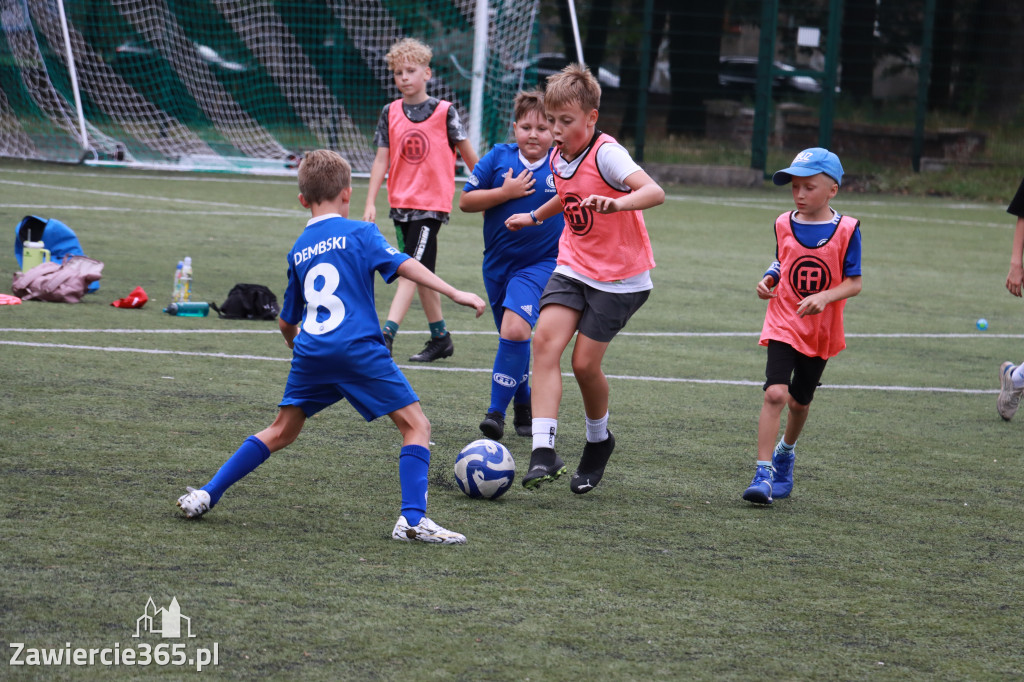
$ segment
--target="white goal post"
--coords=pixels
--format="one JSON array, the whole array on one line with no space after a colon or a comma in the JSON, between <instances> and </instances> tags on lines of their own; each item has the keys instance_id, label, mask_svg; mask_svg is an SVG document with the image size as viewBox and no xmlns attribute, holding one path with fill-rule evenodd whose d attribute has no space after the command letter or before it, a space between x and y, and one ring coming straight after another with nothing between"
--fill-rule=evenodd
<instances>
[{"instance_id":1,"label":"white goal post","mask_svg":"<svg viewBox=\"0 0 1024 682\"><path fill-rule=\"evenodd\" d=\"M513 97L522 84L532 45L539 0L211 0L207 3L184 3L174 0L0 0L0 156L105 165L275 173L293 172L294 156L318 147L334 148L347 157L356 173L368 173L374 155L373 134L382 106L399 96L383 56L400 37L413 36L431 45L434 55L428 93L455 103L479 154L508 137Z\"/></svg>"}]
</instances>

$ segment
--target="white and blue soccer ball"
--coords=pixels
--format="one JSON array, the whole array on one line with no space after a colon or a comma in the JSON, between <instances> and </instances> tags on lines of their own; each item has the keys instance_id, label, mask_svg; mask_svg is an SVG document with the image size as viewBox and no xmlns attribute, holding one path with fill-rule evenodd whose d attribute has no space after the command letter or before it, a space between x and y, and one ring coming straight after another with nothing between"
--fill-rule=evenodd
<instances>
[{"instance_id":1,"label":"white and blue soccer ball","mask_svg":"<svg viewBox=\"0 0 1024 682\"><path fill-rule=\"evenodd\" d=\"M515 476L515 463L509 451L501 443L487 439L480 439L472 442L463 448L456 458L454 469L456 480L462 492L473 498L497 499L510 488Z\"/></svg>"}]
</instances>

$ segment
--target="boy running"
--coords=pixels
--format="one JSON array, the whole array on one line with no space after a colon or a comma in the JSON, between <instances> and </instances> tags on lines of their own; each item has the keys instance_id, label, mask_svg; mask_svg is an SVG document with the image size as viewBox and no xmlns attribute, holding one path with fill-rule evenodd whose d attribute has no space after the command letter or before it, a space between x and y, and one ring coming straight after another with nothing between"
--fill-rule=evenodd
<instances>
[{"instance_id":1,"label":"boy running","mask_svg":"<svg viewBox=\"0 0 1024 682\"><path fill-rule=\"evenodd\" d=\"M746 501L766 505L790 495L793 486L794 448L807 419L809 407L828 359L846 348L842 316L847 299L861 292L861 238L858 219L838 214L830 205L841 184L844 171L837 155L823 148L810 148L799 153L789 167L773 174L775 185L791 184L796 210L779 215L775 220L776 258L756 287L758 297L769 302L759 344L767 347L766 380L764 386L764 402L759 416L756 471L752 481L741 496ZM789 411L783 438L776 444L782 411L788 405Z\"/></svg>"},{"instance_id":2,"label":"boy running","mask_svg":"<svg viewBox=\"0 0 1024 682\"><path fill-rule=\"evenodd\" d=\"M500 336L491 379L490 405L479 427L485 437L496 440L503 438L506 412L510 401L514 401L514 426L518 436L532 436L529 377L530 337L540 311L540 296L555 266L559 239L564 223L561 212L538 226L532 225L517 231L509 230L504 223L511 214L538 209L555 195L554 183L548 163L552 136L544 111L543 92L519 92L514 103L514 144L496 144L479 162L464 188L458 205L463 212L484 211L484 240L483 277L495 322Z\"/></svg>"},{"instance_id":3,"label":"boy running","mask_svg":"<svg viewBox=\"0 0 1024 682\"><path fill-rule=\"evenodd\" d=\"M438 232L449 220L454 194L455 154L456 148L471 172L478 159L452 103L428 96L426 86L431 77L432 49L418 40L406 38L395 43L385 57L402 97L383 107L374 138L378 150L372 166L363 220L372 223L376 218L375 200L386 175L391 218L395 223L399 248L434 272L436 265ZM422 351L408 359L417 362L430 362L453 355L453 343L443 318L439 294L428 286L401 277L383 329L387 349L391 351L395 337L417 291L432 335Z\"/></svg>"},{"instance_id":4,"label":"boy running","mask_svg":"<svg viewBox=\"0 0 1024 682\"><path fill-rule=\"evenodd\" d=\"M566 227L561 234L556 268L544 291L533 343L532 437L533 445L529 470L522 480L525 487L534 488L565 473L565 465L554 449L562 387L560 359L575 334L576 339L572 353L572 368L583 398L586 420L586 445L569 485L573 493L584 494L599 484L616 441L608 429L609 386L601 365L609 343L647 299L653 286L649 271L656 265L641 210L663 204L665 193L613 138L597 129L601 88L588 68L573 63L548 78L544 104L555 145L550 161L558 196L533 212L514 214L506 222L510 229L522 229L564 213Z\"/></svg>"}]
</instances>

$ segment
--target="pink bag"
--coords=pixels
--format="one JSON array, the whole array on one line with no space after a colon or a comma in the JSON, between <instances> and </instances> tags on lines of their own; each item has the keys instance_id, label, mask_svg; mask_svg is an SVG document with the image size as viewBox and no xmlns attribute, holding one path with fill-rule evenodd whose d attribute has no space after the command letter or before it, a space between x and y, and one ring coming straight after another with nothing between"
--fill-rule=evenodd
<instances>
[{"instance_id":1,"label":"pink bag","mask_svg":"<svg viewBox=\"0 0 1024 682\"><path fill-rule=\"evenodd\" d=\"M15 274L12 286L13 294L25 300L39 300L57 302L78 303L87 291L90 284L100 279L104 263L84 256L66 256L61 264L46 262L36 266L27 272Z\"/></svg>"}]
</instances>

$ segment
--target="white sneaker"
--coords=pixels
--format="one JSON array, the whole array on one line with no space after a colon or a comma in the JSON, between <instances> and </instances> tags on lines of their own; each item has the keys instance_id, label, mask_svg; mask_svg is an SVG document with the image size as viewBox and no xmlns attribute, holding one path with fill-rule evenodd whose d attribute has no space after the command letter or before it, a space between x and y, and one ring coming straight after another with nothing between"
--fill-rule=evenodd
<instances>
[{"instance_id":1,"label":"white sneaker","mask_svg":"<svg viewBox=\"0 0 1024 682\"><path fill-rule=\"evenodd\" d=\"M411 526L403 514L399 518L392 532L392 538L397 540L406 541L414 540L424 542L446 544L466 544L466 539L464 535L443 528L424 516L417 525Z\"/></svg>"},{"instance_id":2,"label":"white sneaker","mask_svg":"<svg viewBox=\"0 0 1024 682\"><path fill-rule=\"evenodd\" d=\"M177 502L177 506L181 508L187 518L197 518L201 516L209 510L211 506L211 499L209 493L203 490L190 487L186 487L187 493L178 498Z\"/></svg>"},{"instance_id":3,"label":"white sneaker","mask_svg":"<svg viewBox=\"0 0 1024 682\"><path fill-rule=\"evenodd\" d=\"M1000 391L997 401L997 410L1002 419L1009 421L1017 411L1024 389L1018 389L1014 387L1011 375L1015 365L1008 361L1002 363L999 370L1000 386Z\"/></svg>"}]
</instances>

